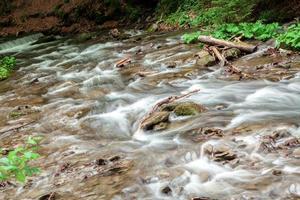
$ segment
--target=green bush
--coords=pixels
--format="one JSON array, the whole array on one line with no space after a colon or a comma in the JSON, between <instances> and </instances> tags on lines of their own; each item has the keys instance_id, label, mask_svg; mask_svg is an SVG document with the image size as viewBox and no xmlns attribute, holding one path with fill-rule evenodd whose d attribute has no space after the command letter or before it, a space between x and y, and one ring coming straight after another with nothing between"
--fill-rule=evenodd
<instances>
[{"instance_id":1,"label":"green bush","mask_svg":"<svg viewBox=\"0 0 300 200\"><path fill-rule=\"evenodd\" d=\"M280 34L277 38L277 40L278 46L282 45L293 48L299 50L300 50L300 23L292 25L291 25L285 33Z\"/></svg>"},{"instance_id":2,"label":"green bush","mask_svg":"<svg viewBox=\"0 0 300 200\"><path fill-rule=\"evenodd\" d=\"M17 181L23 183L26 181L26 177L31 176L40 172L40 168L34 167L30 165L30 161L34 160L40 157L40 156L36 151L38 147L38 144L41 139L40 137L29 137L26 143L27 144L22 147L18 147L13 150L9 151L6 155L2 150L0 154L1 155L0 160L0 181L4 181L11 180L15 179Z\"/></svg>"},{"instance_id":3,"label":"green bush","mask_svg":"<svg viewBox=\"0 0 300 200\"><path fill-rule=\"evenodd\" d=\"M184 34L182 38L184 42L188 44L192 43L197 42L199 35L211 35L216 38L228 40L228 39L236 37L241 37L245 39L254 39L258 40L265 41L269 39L276 39L278 46L283 46L289 48L300 50L300 23L291 25L285 32L281 33L284 28L277 23L273 23L265 24L260 21L253 23L246 23L232 24L234 23L220 25L215 27L214 28L210 27L205 31L200 32L200 31L192 33Z\"/></svg>"},{"instance_id":4,"label":"green bush","mask_svg":"<svg viewBox=\"0 0 300 200\"><path fill-rule=\"evenodd\" d=\"M16 65L16 61L15 57L7 56L1 59L0 60L0 80L3 80L9 77L11 73L14 69Z\"/></svg>"},{"instance_id":5,"label":"green bush","mask_svg":"<svg viewBox=\"0 0 300 200\"><path fill-rule=\"evenodd\" d=\"M217 38L224 39L228 39L235 36L242 36L243 38L250 39L255 39L265 41L267 40L275 37L280 29L281 28L278 23L264 24L260 21L259 21L255 23L250 23L230 24L225 24L217 27L217 28L213 33L212 35Z\"/></svg>"},{"instance_id":6,"label":"green bush","mask_svg":"<svg viewBox=\"0 0 300 200\"><path fill-rule=\"evenodd\" d=\"M201 34L201 32L199 31L197 32L192 33L184 34L182 38L185 43L188 44L195 43L198 39L198 38Z\"/></svg>"},{"instance_id":7,"label":"green bush","mask_svg":"<svg viewBox=\"0 0 300 200\"><path fill-rule=\"evenodd\" d=\"M239 22L244 20L248 18L251 14L253 9L256 4L257 0L202 0L194 1L190 0L176 1L169 3L169 0L161 0L158 7L164 12L165 16L164 21L169 24L174 24L182 26L187 25L193 26L219 24L226 23Z\"/></svg>"}]
</instances>

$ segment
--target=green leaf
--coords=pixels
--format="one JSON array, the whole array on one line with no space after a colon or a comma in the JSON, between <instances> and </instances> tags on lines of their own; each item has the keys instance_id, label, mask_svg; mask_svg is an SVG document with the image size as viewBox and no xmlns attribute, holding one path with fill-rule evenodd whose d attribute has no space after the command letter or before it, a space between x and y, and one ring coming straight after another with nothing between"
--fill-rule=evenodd
<instances>
[{"instance_id":1,"label":"green leaf","mask_svg":"<svg viewBox=\"0 0 300 200\"><path fill-rule=\"evenodd\" d=\"M27 160L33 160L38 158L41 156L39 154L35 153L28 151L30 152L25 152L24 155Z\"/></svg>"},{"instance_id":2,"label":"green leaf","mask_svg":"<svg viewBox=\"0 0 300 200\"><path fill-rule=\"evenodd\" d=\"M13 171L18 170L18 167L11 165L7 166L1 166L0 165L1 171Z\"/></svg>"},{"instance_id":3,"label":"green leaf","mask_svg":"<svg viewBox=\"0 0 300 200\"><path fill-rule=\"evenodd\" d=\"M32 175L36 174L40 173L40 169L36 167L29 167L27 166L24 168L26 175L30 176L34 176Z\"/></svg>"},{"instance_id":4,"label":"green leaf","mask_svg":"<svg viewBox=\"0 0 300 200\"><path fill-rule=\"evenodd\" d=\"M26 178L25 174L23 170L20 170L15 173L15 174L17 181L24 183L26 179Z\"/></svg>"},{"instance_id":5,"label":"green leaf","mask_svg":"<svg viewBox=\"0 0 300 200\"><path fill-rule=\"evenodd\" d=\"M33 145L37 145L37 141L36 140L35 141L33 137L29 136L27 142L27 144Z\"/></svg>"},{"instance_id":6,"label":"green leaf","mask_svg":"<svg viewBox=\"0 0 300 200\"><path fill-rule=\"evenodd\" d=\"M2 164L9 165L10 163L9 159L5 157L1 158L0 159L0 164Z\"/></svg>"},{"instance_id":7,"label":"green leaf","mask_svg":"<svg viewBox=\"0 0 300 200\"><path fill-rule=\"evenodd\" d=\"M7 177L4 173L0 172L0 181L4 181L8 178Z\"/></svg>"}]
</instances>

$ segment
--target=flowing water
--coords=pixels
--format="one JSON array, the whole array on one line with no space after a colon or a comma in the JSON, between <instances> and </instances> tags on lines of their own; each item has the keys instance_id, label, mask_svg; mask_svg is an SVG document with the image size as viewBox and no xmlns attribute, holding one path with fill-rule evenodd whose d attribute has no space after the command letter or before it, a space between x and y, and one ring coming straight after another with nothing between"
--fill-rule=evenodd
<instances>
[{"instance_id":1,"label":"flowing water","mask_svg":"<svg viewBox=\"0 0 300 200\"><path fill-rule=\"evenodd\" d=\"M193 199L291 199L300 199L300 143L298 139L300 135L300 77L296 70L292 77L275 82L263 78L259 79L237 80L226 76L224 70L218 66L206 67L197 66L194 55L200 50L197 46L189 46L181 43L179 34L137 35L133 33L133 37L124 41L101 42L96 40L78 44L71 39L61 38L51 42L39 44L33 44L41 35L34 36L0 45L0 54L16 56L19 68L12 78L1 82L0 87L0 134L0 145L7 148L20 144L30 135L42 135L43 139L39 153L43 156L35 162L42 170L41 174L29 179L26 185L12 184L3 187L0 195L0 199L55 199L85 199ZM188 117L171 116L171 125L164 131L145 131L140 128L140 123L144 116L161 100L173 95L181 95L196 89L200 91L178 101L192 101L207 107L208 111L199 115ZM256 58L255 54L241 58L241 63L260 63L269 62L270 58ZM116 62L130 56L133 62L129 68L119 69L114 66ZM9 117L10 113L16 109L26 113L17 119ZM212 133L216 130L222 130L222 135L202 135L205 128ZM293 64L300 69L300 59L296 54L292 59ZM177 63L175 68L167 67L171 61Z\"/></svg>"}]
</instances>

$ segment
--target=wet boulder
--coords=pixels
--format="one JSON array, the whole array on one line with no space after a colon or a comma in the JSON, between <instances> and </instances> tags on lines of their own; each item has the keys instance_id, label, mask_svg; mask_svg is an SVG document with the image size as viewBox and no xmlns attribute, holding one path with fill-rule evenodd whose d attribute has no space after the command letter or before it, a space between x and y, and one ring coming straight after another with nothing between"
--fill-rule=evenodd
<instances>
[{"instance_id":1,"label":"wet boulder","mask_svg":"<svg viewBox=\"0 0 300 200\"><path fill-rule=\"evenodd\" d=\"M157 125L158 125L164 122L168 122L170 113L168 112L163 111L159 112L155 112L152 114L143 122L141 127L146 130L152 130L155 126L157 131L158 127Z\"/></svg>"},{"instance_id":2,"label":"wet boulder","mask_svg":"<svg viewBox=\"0 0 300 200\"><path fill-rule=\"evenodd\" d=\"M130 35L123 32L120 32L117 28L113 28L115 29L111 29L109 32L109 35L113 38L119 40L124 40L129 38L130 36Z\"/></svg>"},{"instance_id":3,"label":"wet boulder","mask_svg":"<svg viewBox=\"0 0 300 200\"><path fill-rule=\"evenodd\" d=\"M77 36L75 39L75 43L80 43L88 41L92 39L95 35L94 33L82 33L78 35Z\"/></svg>"},{"instance_id":4,"label":"wet boulder","mask_svg":"<svg viewBox=\"0 0 300 200\"><path fill-rule=\"evenodd\" d=\"M162 122L154 126L153 130L156 131L160 131L164 130L168 128L168 123L164 122Z\"/></svg>"},{"instance_id":5,"label":"wet boulder","mask_svg":"<svg viewBox=\"0 0 300 200\"><path fill-rule=\"evenodd\" d=\"M197 58L196 63L197 65L202 66L211 66L215 64L216 63L216 59L208 52L204 50L203 50L199 52L194 56Z\"/></svg>"},{"instance_id":6,"label":"wet boulder","mask_svg":"<svg viewBox=\"0 0 300 200\"><path fill-rule=\"evenodd\" d=\"M231 48L226 50L223 52L224 57L228 60L230 60L238 58L241 56L241 51L239 49L235 48Z\"/></svg>"},{"instance_id":7,"label":"wet boulder","mask_svg":"<svg viewBox=\"0 0 300 200\"><path fill-rule=\"evenodd\" d=\"M181 103L174 102L172 103L166 104L161 106L160 111L164 111L171 112L175 110L175 108Z\"/></svg>"},{"instance_id":8,"label":"wet boulder","mask_svg":"<svg viewBox=\"0 0 300 200\"><path fill-rule=\"evenodd\" d=\"M177 116L185 116L196 115L204 112L208 110L203 106L198 104L197 104L193 102L183 102L181 103L180 103L175 107L174 112Z\"/></svg>"}]
</instances>

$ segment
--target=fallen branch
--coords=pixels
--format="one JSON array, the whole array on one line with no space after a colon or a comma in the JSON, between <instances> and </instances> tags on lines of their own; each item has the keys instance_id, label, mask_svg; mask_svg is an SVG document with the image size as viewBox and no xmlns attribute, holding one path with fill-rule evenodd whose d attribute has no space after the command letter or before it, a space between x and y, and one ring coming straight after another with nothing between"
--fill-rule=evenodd
<instances>
[{"instance_id":1,"label":"fallen branch","mask_svg":"<svg viewBox=\"0 0 300 200\"><path fill-rule=\"evenodd\" d=\"M115 64L115 67L120 68L121 68L130 63L131 63L131 59L130 58L126 58L124 59L123 59L119 61Z\"/></svg>"},{"instance_id":2,"label":"fallen branch","mask_svg":"<svg viewBox=\"0 0 300 200\"><path fill-rule=\"evenodd\" d=\"M257 48L256 46L245 44L243 44L235 42L231 42L224 40L217 39L210 36L202 36L202 35L198 37L198 40L203 43L211 45L218 45L228 47L241 49L239 50L249 53L253 53Z\"/></svg>"},{"instance_id":3,"label":"fallen branch","mask_svg":"<svg viewBox=\"0 0 300 200\"><path fill-rule=\"evenodd\" d=\"M213 46L209 48L211 49L211 50L218 59L220 62L221 63L219 63L221 67L224 67L226 63L228 63L226 59L219 51L216 47Z\"/></svg>"},{"instance_id":4,"label":"fallen branch","mask_svg":"<svg viewBox=\"0 0 300 200\"><path fill-rule=\"evenodd\" d=\"M165 99L164 99L157 103L147 115L140 123L141 124L143 124L152 114L158 110L158 108L162 106L163 105L171 103L179 99L185 98L191 96L191 95L200 91L200 89L196 89L198 90L194 90L185 94L178 96L171 96Z\"/></svg>"},{"instance_id":5,"label":"fallen branch","mask_svg":"<svg viewBox=\"0 0 300 200\"><path fill-rule=\"evenodd\" d=\"M32 124L33 123L37 121L29 121L31 122L23 123L25 124L15 126L11 128L5 130L1 130L0 133L1 134L8 133L6 132L14 131L27 126L28 125Z\"/></svg>"}]
</instances>

